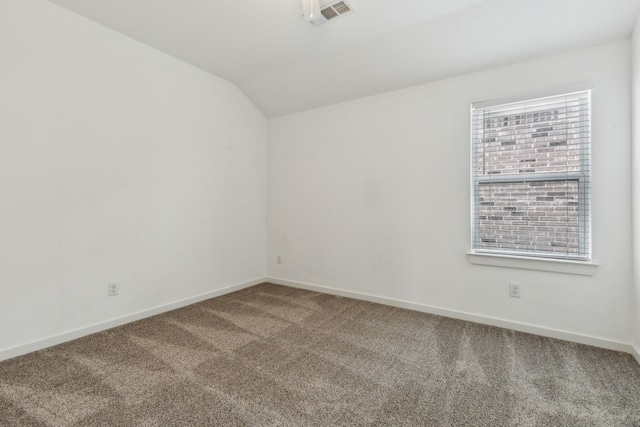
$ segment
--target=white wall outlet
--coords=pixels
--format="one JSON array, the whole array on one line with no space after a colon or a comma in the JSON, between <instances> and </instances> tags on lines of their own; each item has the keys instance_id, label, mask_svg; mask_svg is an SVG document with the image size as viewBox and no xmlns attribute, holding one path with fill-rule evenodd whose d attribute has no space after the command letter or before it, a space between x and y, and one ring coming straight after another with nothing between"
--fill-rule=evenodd
<instances>
[{"instance_id":1,"label":"white wall outlet","mask_svg":"<svg viewBox=\"0 0 640 427\"><path fill-rule=\"evenodd\" d=\"M282 257L281 255L277 255L277 264L282 264Z\"/></svg>"},{"instance_id":2,"label":"white wall outlet","mask_svg":"<svg viewBox=\"0 0 640 427\"><path fill-rule=\"evenodd\" d=\"M119 294L120 282L109 282L108 287L108 295L111 296L115 296Z\"/></svg>"},{"instance_id":3,"label":"white wall outlet","mask_svg":"<svg viewBox=\"0 0 640 427\"><path fill-rule=\"evenodd\" d=\"M510 282L509 285L509 293L510 297L519 298L521 297L521 287L520 283L516 282Z\"/></svg>"}]
</instances>

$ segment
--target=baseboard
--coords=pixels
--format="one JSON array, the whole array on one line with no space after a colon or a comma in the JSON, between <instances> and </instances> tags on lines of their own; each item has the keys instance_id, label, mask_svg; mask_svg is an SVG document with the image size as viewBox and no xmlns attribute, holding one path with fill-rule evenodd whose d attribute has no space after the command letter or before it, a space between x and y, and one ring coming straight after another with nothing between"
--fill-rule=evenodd
<instances>
[{"instance_id":1,"label":"baseboard","mask_svg":"<svg viewBox=\"0 0 640 427\"><path fill-rule=\"evenodd\" d=\"M546 337L629 353L635 356L640 364L640 356L638 352L631 344L613 341L601 338L542 327L502 319L432 306L420 304L402 300L343 290L341 289L270 277L266 281L275 284L357 299L432 314L493 326Z\"/></svg>"},{"instance_id":2,"label":"baseboard","mask_svg":"<svg viewBox=\"0 0 640 427\"><path fill-rule=\"evenodd\" d=\"M276 278L269 277L256 279L185 299L80 328L39 340L6 349L0 350L0 361L9 359L109 329L199 302L266 282L324 293L362 300L452 318L509 329L532 334L629 353L640 363L640 349L630 344L613 341L601 338L547 328L486 316L421 304L402 300L343 290L336 288Z\"/></svg>"},{"instance_id":3,"label":"baseboard","mask_svg":"<svg viewBox=\"0 0 640 427\"><path fill-rule=\"evenodd\" d=\"M222 295L233 292L265 282L266 278L260 278L250 281L230 286L214 291L202 294L182 300L152 308L87 326L42 339L6 349L0 350L0 361L6 360L15 357L36 351L99 332L159 314L199 302Z\"/></svg>"}]
</instances>

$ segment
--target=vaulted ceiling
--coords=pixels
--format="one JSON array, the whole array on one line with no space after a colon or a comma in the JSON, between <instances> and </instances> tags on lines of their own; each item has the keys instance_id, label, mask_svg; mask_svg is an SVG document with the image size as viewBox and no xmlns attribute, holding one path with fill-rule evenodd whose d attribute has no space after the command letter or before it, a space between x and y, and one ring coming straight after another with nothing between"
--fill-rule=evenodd
<instances>
[{"instance_id":1,"label":"vaulted ceiling","mask_svg":"<svg viewBox=\"0 0 640 427\"><path fill-rule=\"evenodd\" d=\"M428 82L523 60L630 37L640 7L640 0L348 0L357 11L316 27L303 19L301 0L48 0L148 45L236 84L268 118Z\"/></svg>"}]
</instances>

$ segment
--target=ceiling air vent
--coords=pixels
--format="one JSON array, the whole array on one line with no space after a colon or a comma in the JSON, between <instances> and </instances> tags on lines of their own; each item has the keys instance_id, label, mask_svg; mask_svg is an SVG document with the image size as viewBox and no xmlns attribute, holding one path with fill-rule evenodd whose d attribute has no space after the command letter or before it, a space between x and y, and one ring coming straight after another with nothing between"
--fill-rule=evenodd
<instances>
[{"instance_id":1,"label":"ceiling air vent","mask_svg":"<svg viewBox=\"0 0 640 427\"><path fill-rule=\"evenodd\" d=\"M321 22L314 22L317 26L335 18L340 17L346 14L350 13L354 11L352 5L345 1L341 0L341 1L334 2L323 5L321 5L321 13L324 19L325 20L317 20Z\"/></svg>"}]
</instances>

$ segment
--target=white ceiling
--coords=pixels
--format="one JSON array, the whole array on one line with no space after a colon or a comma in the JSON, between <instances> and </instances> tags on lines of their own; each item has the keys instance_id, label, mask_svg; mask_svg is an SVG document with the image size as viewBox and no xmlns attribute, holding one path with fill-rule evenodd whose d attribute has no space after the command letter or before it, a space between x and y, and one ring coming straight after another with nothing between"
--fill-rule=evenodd
<instances>
[{"instance_id":1,"label":"white ceiling","mask_svg":"<svg viewBox=\"0 0 640 427\"><path fill-rule=\"evenodd\" d=\"M640 0L349 0L356 12L317 27L303 20L301 0L48 0L236 84L268 118L384 92L522 60L629 37L640 8Z\"/></svg>"}]
</instances>

